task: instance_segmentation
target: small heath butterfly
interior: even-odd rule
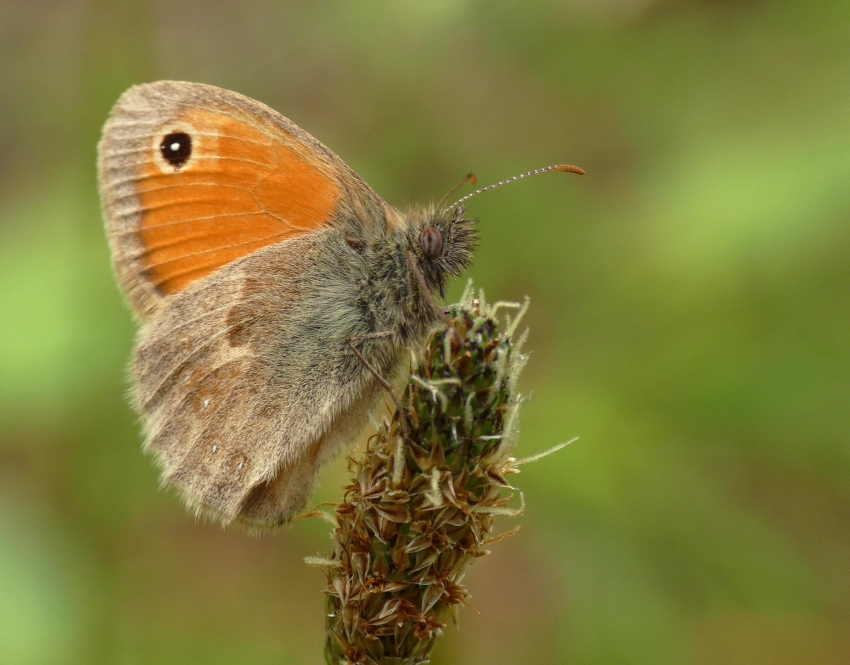
[[[440,319],[431,292],[442,292],[447,279],[462,272],[470,263],[476,238],[473,219],[466,218],[463,201],[400,212],[386,203],[335,154],[301,128],[267,106],[233,92],[201,84],[165,81],[130,88],[118,101],[105,126],[99,148],[99,184],[114,267],[119,282],[141,324],[132,367],[133,399],[146,433],[145,449],[153,454],[162,470],[164,484],[174,486],[194,513],[256,529],[284,524],[306,506],[318,468],[361,432],[383,389],[380,377],[396,377],[406,361],[406,348],[421,345]],[[553,170],[581,172],[577,167],[556,166],[523,175]]]

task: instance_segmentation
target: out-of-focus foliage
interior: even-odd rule
[[[844,664],[850,651],[850,53],[850,5],[846,1],[664,0],[286,2],[4,0],[0,5],[0,663],[321,663],[324,579],[301,558],[330,552],[327,524],[304,520],[279,536],[256,538],[193,522],[174,497],[157,489],[157,473],[141,452],[137,425],[123,394],[134,325],[113,283],[98,205],[94,161],[100,127],[117,96],[132,83],[168,78],[207,82],[236,90],[274,106],[330,146],[394,205],[436,198],[470,169],[485,184],[530,168],[566,161],[584,166],[587,177],[544,175],[473,200],[483,238],[471,274],[492,298],[530,297],[531,360],[519,386],[534,397],[524,408],[518,454],[529,455],[575,435],[582,438],[556,456],[524,468],[519,480],[527,502],[522,531],[473,567],[468,580],[474,606],[435,648],[434,664]],[[316,501],[340,499],[345,475],[342,459],[324,473]]]

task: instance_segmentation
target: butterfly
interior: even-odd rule
[[[463,201],[398,211],[383,200],[336,155],[301,128],[267,106],[234,92],[196,83],[163,81],[130,88],[118,101],[106,122],[98,151],[99,184],[114,270],[141,327],[131,368],[132,397],[145,431],[145,447],[161,467],[163,483],[176,489],[190,510],[201,516],[258,529],[285,524],[307,505],[318,469],[361,432],[388,382],[404,368],[409,350],[422,344],[441,318],[432,296],[470,265],[476,241],[475,220],[466,216]],[[581,171],[577,167],[553,166],[518,177],[551,170]]]

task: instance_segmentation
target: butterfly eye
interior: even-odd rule
[[[422,251],[426,258],[437,258],[442,252],[444,244],[444,238],[442,232],[434,226],[429,226],[424,228],[420,235],[420,244]]]
[[[192,141],[190,135],[184,132],[174,132],[165,136],[160,144],[160,148],[163,158],[171,165],[178,169],[187,162],[191,155],[192,149]]]

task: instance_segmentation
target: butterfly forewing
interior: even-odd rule
[[[134,307],[143,319],[155,310],[162,296],[173,294],[231,262],[271,244],[314,232],[331,223],[344,191],[341,182],[352,175],[332,153],[280,115],[257,102],[233,93],[197,84],[162,82],[132,88],[120,99],[106,125],[100,148],[101,188],[117,274]]]

